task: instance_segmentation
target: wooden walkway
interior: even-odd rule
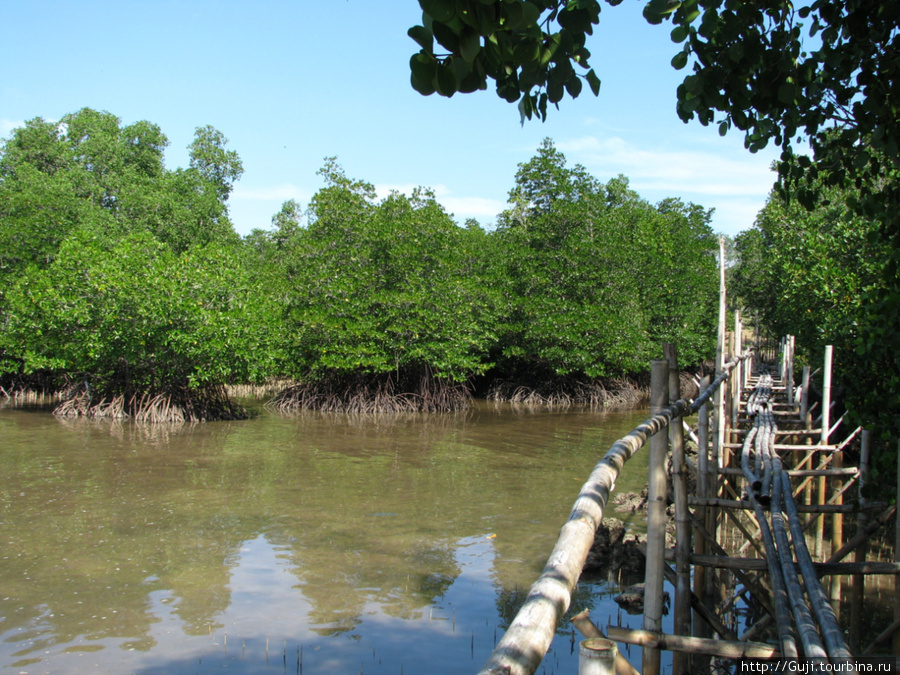
[[[673,673],[708,672],[712,658],[821,658],[833,663],[849,663],[852,656],[870,653],[900,630],[897,620],[879,635],[859,635],[866,575],[889,574],[900,580],[898,562],[866,563],[866,538],[895,518],[896,506],[865,500],[861,488],[867,473],[869,434],[862,430],[838,433],[844,420],[831,421],[830,347],[826,351],[820,401],[810,405],[811,380],[816,374],[805,368],[799,386],[793,386],[793,340],[783,340],[777,363],[762,364],[748,352],[720,365],[718,378],[703,383],[697,400],[680,398],[677,358],[671,347],[665,360],[653,361],[651,417],[610,449],[585,483],[543,572],[481,673],[535,673],[566,610],[614,483],[629,458],[649,439],[647,563],[643,631],[608,626],[606,638],[643,647],[642,674],[660,673],[660,650],[673,650]],[[673,635],[662,634],[663,586],[666,579],[675,588]],[[675,548],[666,549],[666,497],[675,500]],[[739,636],[733,614],[738,606],[755,608],[753,620]],[[683,418],[696,414],[694,427],[687,430],[698,453],[692,462],[685,451]],[[583,613],[573,622],[586,637],[602,635]],[[860,460],[850,467],[844,452],[855,439],[861,439]],[[851,613],[850,630],[845,634],[838,619],[842,609]],[[849,598],[842,597],[841,577],[853,576]],[[620,675],[636,674],[620,657],[617,670]],[[858,562],[843,562],[853,552]],[[739,338],[733,350],[741,354]]]

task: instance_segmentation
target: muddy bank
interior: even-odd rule
[[[641,549],[646,543],[646,534],[631,530],[628,524],[617,518],[613,517],[603,519],[598,529],[581,574],[595,577],[600,576],[617,583],[620,588],[643,581],[646,567],[645,557]],[[625,518],[645,511],[648,495],[646,488],[639,492],[626,492],[619,494],[613,494],[609,504],[610,509]],[[674,521],[667,522],[666,547],[673,546],[675,542]],[[671,503],[666,510],[673,509]]]

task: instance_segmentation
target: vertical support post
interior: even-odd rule
[[[713,436],[712,451],[713,465],[710,472],[715,478],[709,488],[717,497],[720,489],[718,471],[722,466],[726,428],[725,421],[725,385],[718,387],[715,393],[713,425]],[[716,368],[715,373],[717,377],[724,371],[726,343],[726,324],[727,316],[725,274],[725,253],[724,238],[719,236],[719,283],[720,281],[717,333]],[[713,532],[718,535],[719,523],[719,512],[715,509],[710,524]]]
[[[840,622],[841,608],[842,575],[836,574],[831,576],[830,599],[835,616]],[[832,514],[831,553],[840,549],[843,545],[843,514],[839,513]],[[841,476],[835,476],[833,482],[833,490],[837,497],[836,504],[843,505],[843,496],[841,492],[843,481]],[[843,469],[843,451],[834,451],[832,462],[832,469]]]
[[[823,373],[823,387],[821,444],[827,445],[829,441],[830,414],[832,378],[833,345],[826,345],[825,350]]]
[[[760,349],[761,345],[760,340],[759,311],[756,309],[755,316],[754,329],[755,347],[753,361],[753,372],[757,372],[761,365],[762,357],[760,353]]]
[[[811,369],[809,365],[804,365],[803,370],[801,387],[800,408],[799,412],[801,420],[806,422],[809,406],[809,393]]]
[[[672,452],[672,465],[671,469],[675,504],[676,548],[675,552],[676,584],[674,606],[674,635],[690,636],[691,628],[691,571],[690,567],[691,531],[688,508],[684,443],[684,428],[682,422],[679,418],[669,425],[669,435]],[[663,351],[669,366],[668,375],[668,394],[670,403],[681,398],[680,374],[678,364],[677,346],[670,343],[663,343]],[[691,662],[690,653],[676,651],[673,655],[673,675],[689,675],[691,671]]]
[[[863,605],[865,593],[865,574],[855,574],[852,581],[851,604],[851,615],[848,640],[850,648],[853,653],[858,653],[861,648],[860,640],[861,636],[860,627],[863,616]],[[866,499],[863,495],[864,488],[868,480],[868,473],[870,449],[870,430],[864,429],[861,435],[861,442],[859,466],[860,474],[858,480],[858,497],[860,508],[857,517],[857,533],[863,532],[867,524],[868,514],[864,508]],[[868,540],[864,539],[855,550],[855,562],[864,562],[866,558]]]
[[[715,484],[716,474],[710,475],[709,442],[710,405],[707,400],[698,411],[698,460],[697,491],[700,498],[710,497],[710,486]],[[708,570],[704,566],[696,566],[694,570],[694,593],[704,604],[708,604],[709,592],[707,588]],[[713,637],[707,622],[695,611],[693,615],[693,636],[698,637]],[[709,665],[709,657],[693,655],[693,665],[696,672],[705,672]],[[708,519],[709,509],[703,506],[696,509],[697,519],[711,531]],[[697,536],[694,543],[696,554],[701,555],[708,553],[706,538]],[[700,383],[701,394],[710,386],[710,376],[705,374]]]
[[[645,588],[643,626],[644,630],[661,632],[662,624],[666,512],[666,459],[668,447],[668,435],[664,428],[650,438],[649,459]],[[668,406],[668,360],[653,360],[651,366],[651,415],[656,415]],[[660,675],[660,649],[644,647],[642,655],[642,674],[647,675]]]
[[[825,350],[823,373],[822,429],[820,436],[820,445],[827,445],[829,437],[832,369],[833,351],[832,345],[826,345]],[[816,526],[816,554],[820,560],[824,560],[824,551],[823,544],[824,536],[825,514],[818,518]],[[827,479],[823,476],[818,479],[818,505],[824,505],[827,500]],[[819,453],[819,460],[823,454]]]
[[[579,656],[578,675],[616,675],[616,662],[618,651],[616,643],[604,638],[588,638],[579,643]]]
[[[742,371],[743,367],[743,363],[739,361],[731,375],[730,390],[732,394],[731,421],[732,428],[736,428],[739,413],[743,379]],[[734,356],[739,358],[742,353],[742,331],[743,329],[740,310],[735,310],[734,315],[734,336],[733,338]]]
[[[787,396],[787,401],[790,406],[794,406],[794,386],[793,382],[794,368],[794,358],[795,336],[790,334],[787,338],[787,353],[786,376],[785,381]]]

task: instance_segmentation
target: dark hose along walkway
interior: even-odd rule
[[[740,457],[742,473],[746,481],[746,492],[752,504],[767,560],[782,656],[786,657],[827,658],[833,661],[848,660],[851,656],[827,596],[814,569],[794,501],[790,480],[774,447],[777,428],[773,411],[775,387],[771,375],[764,373],[759,378],[747,401],[746,411],[753,424],[745,438]]]

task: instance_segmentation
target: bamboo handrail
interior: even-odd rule
[[[542,573],[532,586],[521,608],[479,673],[485,675],[502,672],[512,675],[532,675],[539,665],[551,643],[562,615],[568,609],[573,591],[585,562],[610,493],[620,472],[626,463],[646,442],[649,437],[663,429],[673,420],[696,412],[721,385],[738,362],[749,357],[749,353],[729,361],[711,385],[694,400],[681,399],[647,420],[616,442],[594,468],[575,501],[568,520],[561,529],[560,534]]]
[[[559,621],[571,602],[571,596],[585,562],[610,493],[623,466],[646,442],[649,437],[663,429],[675,418],[682,416],[690,407],[689,401],[681,399],[650,418],[615,443],[595,467],[579,494],[542,573],[532,586],[524,603],[480,672],[484,675],[494,672],[507,672],[511,675],[532,675],[539,665],[551,643]]]

